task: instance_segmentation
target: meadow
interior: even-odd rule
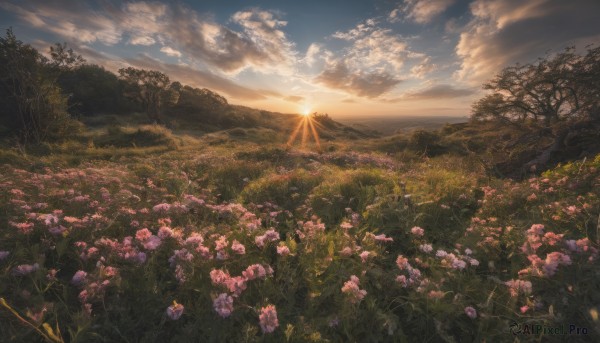
[[[598,252],[600,201],[600,156],[575,160],[519,180],[493,176],[473,154],[426,154],[408,149],[386,152],[398,140],[346,139],[323,140],[320,153],[313,144],[285,146],[287,135],[241,128],[193,137],[156,126],[99,129],[86,140],[49,144],[25,154],[13,149],[3,149],[0,155],[0,328],[3,340],[13,342],[166,342],[434,342],[597,341],[600,336],[600,274]],[[119,137],[137,142],[119,145]]]
[[[440,125],[440,118],[427,118],[428,130],[412,119],[383,137],[359,121],[348,127],[322,112],[305,116],[277,113],[230,104],[226,98],[208,89],[184,85],[157,70],[121,68],[117,74],[86,61],[63,43],[52,46],[48,57],[16,38],[10,28],[0,42],[0,341],[13,342],[557,342],[600,342],[600,270],[599,266],[600,213],[600,48],[588,48],[585,57],[571,48],[530,64],[507,67],[482,87],[489,93],[473,104],[469,121],[459,117],[453,124]]]

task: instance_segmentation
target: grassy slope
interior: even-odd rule
[[[445,127],[434,147],[427,137],[407,135],[370,140],[344,138],[351,131],[337,126],[326,133],[325,154],[284,146],[289,131],[262,127],[224,130],[202,135],[184,131],[174,133],[153,126],[99,129],[80,141],[45,146],[25,157],[12,150],[2,150],[0,221],[3,228],[0,250],[11,252],[0,264],[2,270],[0,295],[24,316],[48,308],[42,321],[59,326],[64,337],[77,341],[129,340],[138,341],[190,340],[273,341],[408,341],[413,340],[514,341],[508,330],[511,320],[546,325],[573,323],[588,330],[584,340],[599,336],[598,312],[597,221],[600,210],[600,157],[571,163],[522,182],[495,178],[483,159],[500,157],[505,142],[518,139],[517,131],[482,125]],[[209,260],[191,245],[167,237],[157,250],[146,249],[141,241],[134,239],[131,250],[146,253],[148,260],[139,266],[102,238],[119,241],[146,226],[155,235],[161,226],[169,226],[184,240],[199,231],[214,258]],[[227,287],[212,284],[208,275],[214,269],[228,271],[233,277],[255,262],[273,267],[273,276],[247,282],[247,289],[235,299],[233,316],[223,319],[212,309],[217,294],[228,293]],[[0,311],[2,332],[15,341],[39,339],[39,335],[19,324],[7,311]],[[268,304],[276,305],[280,327],[272,334],[260,334],[258,311]],[[566,253],[573,263],[559,263],[553,274],[527,259],[536,254],[544,261],[552,252]],[[226,247],[229,259],[214,260],[217,241],[223,237],[245,244],[246,254],[238,255]],[[352,303],[352,295],[340,290],[354,274],[367,294],[361,302]],[[185,315],[177,321],[170,321],[163,314],[173,299],[185,305]],[[531,294],[516,290],[515,297],[502,282],[520,278],[533,284]],[[44,218],[55,209],[65,231],[59,235],[50,234]],[[255,238],[273,226],[281,239],[262,248],[256,246]],[[563,235],[557,242],[526,232],[534,224],[544,224],[545,231]],[[398,255],[404,255],[423,276],[417,277],[396,265]],[[41,269],[24,277],[14,273],[18,265],[38,263]],[[421,250],[426,244],[455,255],[440,259]],[[99,254],[81,260],[82,247],[75,241],[99,248]],[[88,277],[82,287],[70,284],[76,270],[86,270]],[[173,251],[186,248],[195,255],[191,261],[179,257],[169,264]],[[252,214],[262,219],[256,230],[246,229]],[[477,319],[468,318],[463,310],[470,305],[478,311]],[[415,283],[404,288],[396,279],[401,274]],[[289,247],[290,256],[277,255],[276,245]],[[164,212],[152,208],[162,202],[176,207]],[[110,281],[106,289],[93,289],[92,282]],[[117,276],[106,276],[105,265],[118,268]],[[372,234],[393,238],[393,242],[378,243]],[[573,239],[582,250],[570,250],[564,242]],[[410,233],[414,226],[425,228],[424,237]],[[31,231],[24,234],[18,223],[32,223]],[[45,277],[50,269],[58,269],[56,280]],[[465,270],[452,268],[457,261],[465,261]],[[80,292],[94,293],[82,303]],[[191,201],[187,194],[203,200],[204,205]],[[533,253],[529,244],[543,242]],[[91,316],[83,305],[91,304]],[[537,335],[543,341],[556,338]],[[474,250],[469,257],[464,248]]]

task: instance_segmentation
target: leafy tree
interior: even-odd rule
[[[123,113],[135,110],[134,105],[123,97],[124,84],[120,81],[116,75],[109,71],[105,70],[102,66],[88,64],[84,64],[71,70],[66,70],[61,73],[58,79],[60,85],[64,92],[69,95],[69,110],[73,113],[80,114],[88,116],[100,113]]]
[[[489,82],[483,85],[485,89],[493,92],[473,104],[472,117],[476,119],[494,118],[514,122],[521,122],[528,119],[549,124],[561,121],[584,118],[598,118],[600,114],[600,48],[588,49],[586,55],[582,56],[575,53],[574,48],[568,48],[553,57],[540,58],[535,64],[516,65],[504,69]]]
[[[85,59],[80,55],[76,54],[71,48],[67,49],[67,44],[65,43],[61,44],[57,42],[54,46],[50,47],[51,65],[61,70],[71,70],[81,66],[85,63]]]
[[[78,128],[77,122],[71,120],[67,111],[67,100],[56,83],[56,76],[52,71],[50,62],[34,48],[17,39],[11,29],[7,29],[6,37],[0,37],[0,121],[10,132],[17,130],[23,144],[32,141],[37,143],[42,141],[61,138],[72,134],[74,130]]]
[[[164,103],[174,100],[174,96],[170,88],[171,83],[168,76],[158,71],[150,70],[138,69],[131,67],[119,69],[119,77],[126,83],[125,92],[125,96],[141,104],[149,118],[160,124],[160,113]]]
[[[229,111],[228,102],[224,97],[207,89],[194,88],[189,86],[182,86],[179,82],[175,82],[169,87],[172,91],[177,93],[177,101],[170,104],[174,104],[168,108],[168,114],[172,117],[190,121],[199,121],[205,124],[220,125],[225,115]]]

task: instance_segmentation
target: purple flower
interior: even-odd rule
[[[39,265],[40,264],[36,263],[32,265],[31,265],[26,264],[20,265],[14,268],[12,273],[16,276],[24,276],[34,272],[39,269]]]
[[[464,308],[465,313],[469,318],[474,319],[477,317],[477,312],[473,307],[469,306],[467,307]]]
[[[76,272],[72,278],[71,283],[76,286],[78,286],[82,285],[85,281],[87,274],[85,271],[80,270]]]
[[[179,304],[175,301],[173,301],[173,305],[169,306],[166,311],[167,316],[172,320],[177,320],[180,318],[184,311],[184,306],[180,304]]]
[[[263,333],[271,333],[279,326],[276,309],[274,305],[268,305],[265,307],[261,308],[261,312],[259,316],[260,324],[261,329]]]
[[[230,316],[233,311],[233,298],[225,293],[221,293],[218,297],[214,299],[213,303],[213,307],[216,312],[223,318],[226,318]]]

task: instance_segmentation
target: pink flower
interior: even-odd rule
[[[71,283],[76,286],[78,286],[82,285],[85,281],[87,274],[85,271],[80,270],[76,272],[72,278]]]
[[[47,214],[45,217],[45,224],[48,226],[52,226],[58,224],[59,219],[58,218],[58,217],[52,214]]]
[[[422,227],[414,226],[416,227],[411,228],[411,233],[416,236],[418,237],[422,237],[424,234],[424,229],[420,228]]]
[[[509,287],[509,290],[511,294],[511,296],[515,297],[516,296],[520,293],[526,294],[526,295],[531,293],[532,291],[532,284],[530,281],[516,280],[510,280],[506,282],[505,281],[505,285]]]
[[[474,319],[477,317],[477,312],[473,307],[469,306],[467,307],[464,308],[465,313],[469,318]]]
[[[228,273],[218,269],[212,269],[210,273],[210,277],[213,284],[214,285],[225,285],[230,278],[230,276]]]
[[[185,241],[186,244],[191,244],[195,245],[203,242],[204,240],[201,234],[196,232],[193,232]]]
[[[342,286],[341,291],[349,296],[349,301],[352,303],[356,303],[361,301],[367,294],[366,290],[361,290],[359,287],[360,282],[358,278],[354,275],[352,275],[349,281],[345,282],[343,288]]]
[[[3,260],[10,255],[10,252],[8,251],[0,251],[0,261]]]
[[[370,257],[370,252],[368,251],[363,251],[359,256],[361,257],[362,263],[366,263],[368,259],[369,255]]]
[[[232,244],[231,248],[236,254],[241,255],[245,254],[245,246],[236,240],[234,240]]]
[[[462,260],[458,259],[454,259],[452,262],[452,268],[460,270],[463,270],[466,266],[466,262]]]
[[[162,226],[159,230],[157,235],[158,235],[159,238],[164,239],[171,237],[173,234],[173,230],[170,228],[166,226]]]
[[[230,316],[233,311],[233,298],[225,293],[221,293],[218,297],[214,299],[213,303],[213,307],[216,312],[223,318],[226,318]]]
[[[527,230],[528,235],[529,234],[538,235],[542,235],[544,230],[544,225],[540,224],[533,224],[529,230]]]
[[[253,280],[257,278],[262,278],[263,280],[266,276],[266,271],[264,267],[262,265],[258,264],[254,264],[249,266],[248,266],[245,271],[242,272],[243,277],[248,281]]]
[[[259,316],[260,326],[263,333],[271,333],[279,326],[276,309],[274,305],[268,305],[265,307],[261,308],[261,312]]]
[[[226,236],[221,235],[215,242],[215,249],[216,251],[220,251],[224,249],[228,246],[229,242],[226,237]]]
[[[387,236],[385,234],[382,234],[374,236],[374,239],[379,242],[393,242],[393,238],[389,237],[385,237]]]
[[[150,238],[152,235],[152,233],[146,228],[145,228],[138,230],[136,233],[136,238],[138,241],[143,242]]]
[[[277,253],[282,256],[286,256],[290,254],[290,251],[288,247],[284,245],[282,245],[277,247]]]
[[[564,234],[556,234],[553,232],[548,232],[543,236],[542,241],[544,242],[551,246],[554,246],[557,242],[561,241]]]
[[[419,248],[422,252],[427,253],[428,253],[432,252],[433,248],[431,244],[423,244],[419,246]]]
[[[525,305],[521,307],[520,308],[521,313],[526,313],[529,309],[530,308],[526,305]]]
[[[143,244],[144,248],[148,250],[154,250],[160,246],[162,242],[160,238],[157,236],[151,235]]]
[[[263,235],[257,236],[255,238],[255,242],[258,247],[262,248],[266,243],[276,241],[280,239],[280,236],[278,232],[271,228],[271,229],[267,230]]]
[[[159,212],[164,213],[168,212],[171,206],[170,205],[166,203],[162,203],[154,206],[153,209],[154,212]]]
[[[246,282],[247,280],[242,276],[236,276],[238,277],[233,277],[226,280],[226,285],[229,291],[235,295],[233,296],[239,296],[247,287]]]
[[[404,288],[405,288],[409,286],[409,281],[406,277],[405,275],[399,275],[398,277],[397,275],[396,282],[400,283]]]
[[[408,259],[404,257],[401,255],[399,255],[396,261],[396,263],[398,266],[400,270],[408,269],[407,268],[411,266],[410,265],[408,262]]]
[[[180,318],[184,311],[184,306],[180,304],[179,304],[175,301],[173,301],[173,305],[169,306],[166,311],[167,316],[172,320],[177,320]]]

